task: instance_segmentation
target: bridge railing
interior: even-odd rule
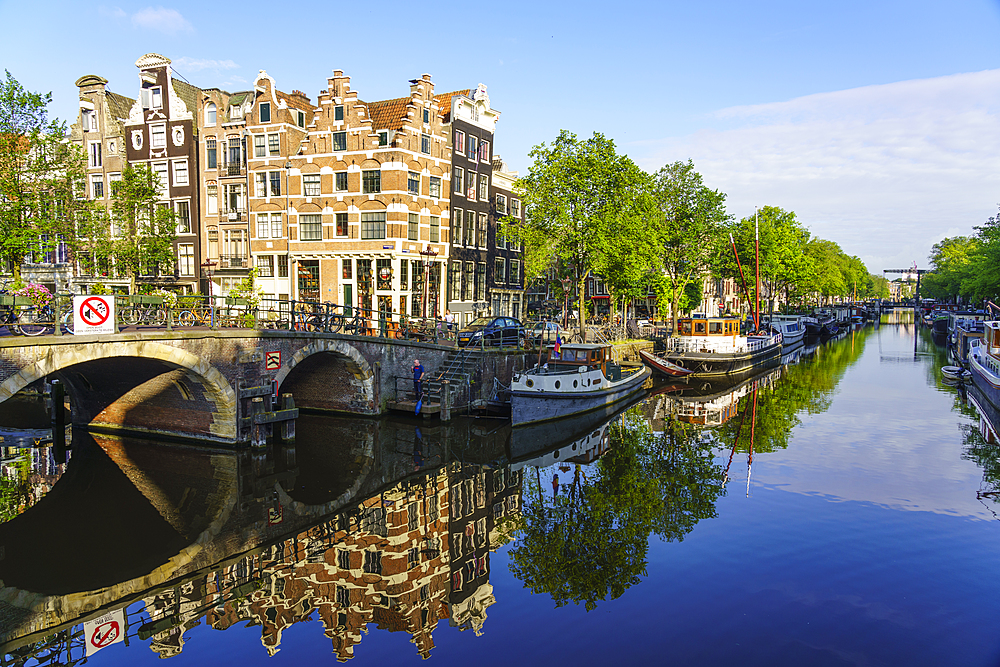
[[[307,331],[423,341],[436,343],[455,340],[458,329],[457,325],[435,317],[413,317],[395,312],[370,309],[327,302],[265,298],[253,299],[225,296],[192,295],[172,297],[153,295],[116,295],[115,300],[115,330],[182,329],[245,329]],[[0,335],[73,334],[74,327],[73,294],[58,294],[48,304],[36,305],[25,297],[8,298],[9,303],[0,303]]]

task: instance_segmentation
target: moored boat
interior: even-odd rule
[[[782,346],[786,348],[795,345],[803,339],[806,332],[806,329],[802,322],[803,317],[792,315],[772,315],[768,324],[773,332],[781,334],[782,338]]]
[[[618,402],[641,390],[645,381],[651,374],[651,370],[645,366],[622,367],[611,359],[611,346],[602,344],[564,344],[547,347],[548,357],[541,365],[514,376],[511,383],[511,419],[514,426],[552,420],[600,409]]]
[[[653,370],[670,377],[682,377],[690,374],[694,371],[690,370],[671,362],[664,358],[650,353],[643,350],[639,350],[639,355],[643,362]]]
[[[1000,406],[1000,321],[984,322],[984,337],[980,340],[972,340],[968,357],[969,365],[973,375],[973,381],[994,406]]]
[[[780,355],[782,344],[782,334],[740,335],[740,320],[732,316],[711,318],[684,318],[679,320],[676,335],[665,340],[667,348],[663,357],[672,363],[692,371],[692,376],[726,375],[762,365],[771,359]]]

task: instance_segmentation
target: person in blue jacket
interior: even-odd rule
[[[420,364],[419,359],[414,359],[413,364],[413,374],[414,390],[417,400],[420,400],[422,393],[422,380],[424,373],[424,367]]]

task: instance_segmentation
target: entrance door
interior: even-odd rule
[[[319,260],[303,260],[298,263],[298,300],[319,301],[320,297],[319,270]]]

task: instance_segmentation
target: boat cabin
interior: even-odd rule
[[[573,343],[575,344],[562,344],[557,354],[554,345],[547,346],[547,356],[545,362],[548,366],[550,371],[564,372],[569,371],[581,372],[580,368],[591,370],[599,369],[608,377],[607,363],[611,360],[611,347],[607,345]]]
[[[740,334],[740,322],[739,318],[721,317],[715,317],[697,318],[693,317],[678,319],[678,325],[677,336],[701,337],[706,336],[734,336]]]
[[[984,323],[985,331],[983,337],[983,341],[987,347],[987,352],[994,357],[1000,356],[1000,321],[988,321]]]

